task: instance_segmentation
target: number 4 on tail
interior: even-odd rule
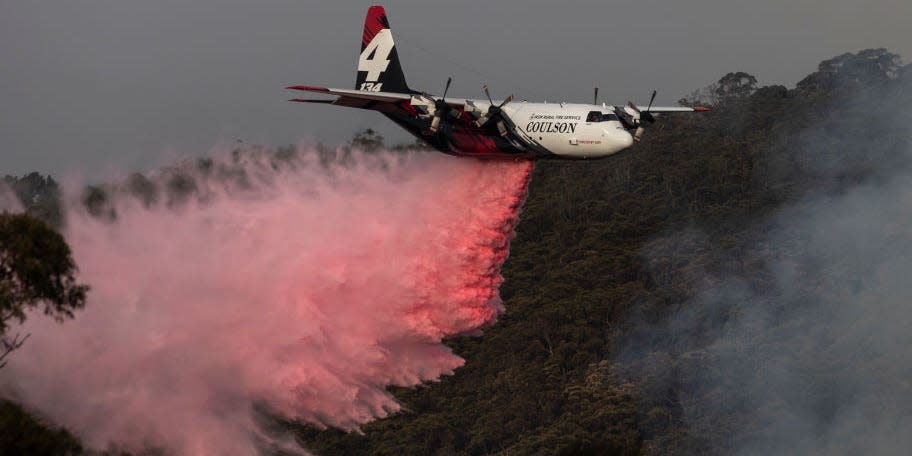
[[[363,50],[359,58],[358,71],[366,71],[367,73],[365,80],[371,82],[377,82],[390,63],[389,56],[394,46],[393,38],[389,29],[383,29],[378,32],[367,46]],[[370,90],[365,88],[366,83],[362,85],[361,90]],[[371,90],[378,91],[379,87]]]

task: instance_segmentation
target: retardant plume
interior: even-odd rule
[[[384,153],[352,157],[344,164],[320,165],[317,159],[293,159],[279,166],[265,158],[208,163],[190,176],[180,170],[168,186],[191,188],[195,197],[166,204],[167,196],[150,189],[144,202],[125,196],[110,197],[96,218],[71,204],[66,232],[83,279],[93,286],[86,309],[62,326],[34,314],[24,329],[33,335],[2,374],[15,399],[79,435],[89,446],[131,449],[154,445],[181,454],[251,454],[259,439],[250,409],[261,400],[284,415],[315,424],[348,430],[401,409],[385,388],[389,385],[412,386],[450,374],[465,362],[440,342],[444,337],[472,332],[494,321],[503,308],[497,293],[501,270],[533,166],[527,162],[482,162],[432,154],[399,155]],[[150,184],[131,182],[127,188]]]

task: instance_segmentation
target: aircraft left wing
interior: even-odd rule
[[[312,92],[338,96],[337,100],[327,100],[291,99],[290,101],[300,102],[321,103],[326,103],[344,106],[355,106],[352,102],[358,100],[379,102],[394,103],[404,101],[410,101],[418,95],[390,92],[378,92],[347,89],[328,88],[315,86],[297,85],[299,86],[289,86],[287,89]],[[457,108],[465,106],[465,99],[447,99],[446,101],[449,105]]]
[[[412,95],[389,92],[373,92],[357,90],[328,88],[313,86],[299,85],[297,86],[289,86],[287,89],[321,93],[329,95],[337,95],[341,97],[352,98],[375,101],[388,102],[394,102],[410,100]],[[290,101],[299,101],[310,102],[315,100],[306,100],[294,99]]]

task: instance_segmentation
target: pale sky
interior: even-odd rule
[[[395,142],[409,137],[378,113],[327,106],[289,103],[286,85],[303,83],[353,89],[364,13],[371,2],[280,0],[109,0],[51,1],[0,0],[0,174],[34,172],[99,176],[111,171],[147,170],[178,158],[205,155],[215,146],[241,139],[248,143],[279,145],[305,141],[344,142],[358,129],[372,127]],[[409,86],[439,94],[448,76],[455,78],[450,94],[457,97],[482,97],[481,86],[487,82],[496,98],[515,93],[519,99],[590,102],[593,86],[600,86],[600,99],[616,105],[631,100],[644,103],[653,89],[659,90],[658,103],[669,104],[693,90],[715,81],[729,71],[748,71],[762,83],[792,86],[824,60],[845,52],[883,46],[912,61],[912,4],[909,0],[633,1],[426,1],[390,0],[385,3]]]

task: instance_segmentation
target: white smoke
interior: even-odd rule
[[[21,202],[12,189],[4,182],[0,179],[0,213],[5,212],[21,212],[23,209]]]
[[[703,286],[707,290],[685,304],[661,325],[652,329],[660,342],[636,340],[618,356],[633,377],[652,388],[643,394],[658,397],[673,389],[680,395],[665,399],[679,406],[689,434],[706,445],[703,450],[742,455],[789,454],[820,455],[847,454],[907,455],[912,441],[912,313],[912,135],[908,83],[898,92],[907,96],[873,98],[882,91],[865,90],[860,97],[838,111],[850,119],[825,119],[809,128],[790,146],[797,149],[795,166],[829,184],[791,204],[742,233],[752,238],[741,250],[724,257],[734,270],[718,272],[698,271],[691,276],[673,279]],[[722,249],[699,231],[689,230],[654,241],[645,253],[651,264]],[[858,124],[860,111],[870,123]]]

